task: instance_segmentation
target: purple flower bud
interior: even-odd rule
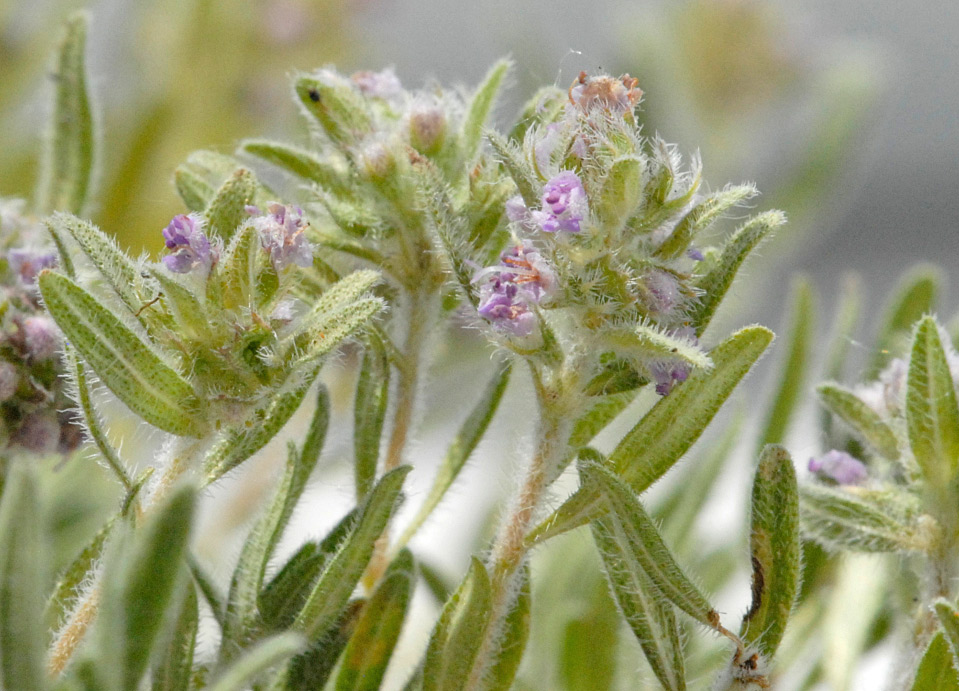
[[[24,284],[31,285],[35,283],[36,277],[42,269],[55,267],[58,260],[54,251],[23,248],[10,249],[7,255],[8,262],[11,269],[20,279]]]
[[[19,375],[18,368],[12,363],[5,361],[0,361],[0,403],[10,400],[16,393],[19,383]]]
[[[586,72],[582,72],[569,90],[569,99],[572,104],[587,112],[595,108],[601,109],[616,114],[622,115],[632,111],[641,98],[643,93],[637,86],[638,80],[625,74],[618,79],[606,76],[589,77]]]
[[[808,465],[810,471],[820,475],[828,477],[843,485],[856,485],[864,483],[868,477],[868,472],[866,467],[862,462],[845,452],[833,449],[818,458],[810,458]]]
[[[360,71],[353,74],[350,78],[362,94],[387,100],[398,97],[402,91],[402,85],[393,68],[390,67],[378,72],[370,71]]]
[[[32,360],[39,361],[53,358],[56,354],[60,345],[59,333],[55,323],[51,318],[41,315],[25,318],[21,324],[24,344]]]
[[[442,144],[445,138],[447,126],[446,114],[438,101],[423,101],[413,104],[409,116],[409,126],[410,142],[415,149],[425,154],[434,153]]]
[[[579,177],[572,171],[567,170],[560,173],[548,181],[544,187],[541,210],[532,212],[532,216],[544,231],[551,232],[563,231],[576,233],[581,231],[580,224],[588,213],[588,205],[585,191]]]
[[[530,212],[521,196],[517,195],[509,199],[505,205],[506,214],[509,221],[517,224],[526,225],[530,219]]]
[[[170,223],[163,231],[163,235],[167,249],[171,250],[171,254],[161,259],[167,269],[175,273],[188,273],[198,268],[203,274],[207,274],[217,259],[218,254],[203,231],[204,221],[194,214],[187,215],[181,214],[174,217]]]
[[[60,425],[55,412],[47,410],[38,410],[27,415],[22,421],[19,428],[14,435],[14,440],[25,449],[40,454],[54,453],[58,448],[60,437]]]
[[[703,261],[705,257],[702,252],[698,248],[690,247],[686,252],[687,257],[696,261]]]
[[[646,305],[650,310],[660,315],[670,315],[679,303],[681,298],[680,286],[677,278],[669,272],[660,270],[654,270],[643,276],[643,298]]]
[[[302,267],[312,266],[313,256],[313,248],[305,238],[304,229],[308,224],[302,217],[302,209],[285,206],[276,202],[269,202],[267,213],[256,218],[252,221],[260,236],[261,247],[270,253],[270,258],[274,268],[278,273],[293,263]]]
[[[668,395],[676,384],[685,381],[688,377],[691,369],[689,364],[685,362],[672,360],[665,360],[652,363],[648,368],[652,379],[656,384],[655,389],[657,393],[662,396]],[[699,343],[693,327],[681,327],[670,332],[671,336],[688,340],[694,345]]]

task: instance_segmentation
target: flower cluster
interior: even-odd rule
[[[40,271],[56,266],[55,250],[42,244],[44,231],[24,210],[25,205],[20,201],[0,200],[0,244],[7,249],[2,253],[5,260],[0,277],[5,304],[0,323],[0,405],[3,411],[0,426],[0,450],[17,449],[36,453],[69,452],[81,442],[81,435],[64,390],[59,352],[61,345],[60,333],[52,319],[42,310],[36,285],[36,278]]]
[[[532,307],[552,295],[556,288],[556,275],[529,240],[518,240],[508,249],[502,253],[498,265],[486,268],[476,274],[474,282],[486,281],[481,284],[478,312],[498,329],[518,337],[529,335],[535,329],[536,317]]]
[[[204,231],[205,221],[196,214],[185,215],[181,214],[174,217],[170,223],[163,231],[165,246],[172,253],[162,258],[163,264],[172,272],[185,274],[194,271],[207,275],[218,258],[218,250],[212,246]]]
[[[247,206],[247,212],[254,216],[253,223],[259,234],[261,245],[269,254],[272,265],[278,274],[292,264],[302,267],[312,266],[313,256],[313,248],[306,239],[304,231],[308,224],[303,217],[302,209],[283,205],[276,202],[270,202],[265,213],[255,206]]]

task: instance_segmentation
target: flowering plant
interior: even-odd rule
[[[819,388],[823,402],[856,433],[809,464],[819,479],[800,488],[790,455],[781,444],[800,390],[811,312],[808,286],[800,285],[787,363],[752,475],[750,534],[751,602],[737,629],[700,586],[707,562],[689,555],[691,525],[728,453],[730,436],[691,482],[657,505],[646,492],[684,458],[773,340],[769,329],[751,325],[721,337],[708,328],[748,255],[786,219],[778,210],[754,214],[730,229],[724,221],[758,194],[751,183],[705,191],[701,161],[642,131],[641,93],[636,78],[580,75],[569,89],[543,88],[504,132],[489,123],[509,62],[496,63],[475,91],[405,90],[391,70],[343,75],[329,68],[294,76],[293,92],[311,131],[303,146],[256,138],[242,142],[237,157],[199,150],[175,170],[175,184],[186,208],[160,232],[166,249],[158,262],[131,258],[102,230],[80,218],[90,195],[95,145],[83,63],[85,18],[72,18],[58,54],[56,105],[38,206],[51,246],[22,206],[4,204],[0,220],[6,259],[0,389],[6,445],[0,518],[0,680],[11,689],[363,689],[394,683],[425,690],[530,688],[520,664],[536,665],[537,555],[587,525],[595,547],[584,569],[606,579],[596,599],[612,613],[602,629],[628,628],[646,661],[642,678],[672,690],[709,674],[715,689],[766,689],[799,646],[787,624],[813,602],[801,589],[828,560],[802,562],[801,531],[830,548],[917,553],[929,568],[916,639],[920,679],[950,673],[956,633],[952,582],[956,559],[955,482],[959,443],[955,353],[931,316],[915,328],[910,359],[876,364],[879,382],[852,391],[831,383]],[[414,541],[488,433],[513,373],[528,377],[533,394],[522,404],[533,451],[517,473],[520,488],[454,588],[437,575]],[[285,467],[252,523],[227,580],[194,553],[197,505],[286,429],[312,390],[315,403],[304,431],[287,443]],[[322,454],[336,402],[317,375],[336,352],[359,356],[351,437],[354,505],[325,536],[283,550],[280,545]],[[436,365],[440,331],[466,328],[483,333],[497,354],[487,382],[443,457],[432,465],[410,449],[424,404],[423,377]],[[117,484],[110,515],[65,564],[51,565],[36,458],[43,453],[73,454],[82,430],[88,452],[103,462]],[[403,669],[395,655],[404,627],[414,626],[413,592],[420,576],[440,597],[427,641]],[[146,459],[120,453],[111,430],[117,404],[162,440]],[[410,492],[406,477],[433,471],[425,493]],[[613,434],[614,422],[628,428],[605,454],[597,436]],[[919,314],[896,310],[889,340]],[[719,643],[699,635],[683,646],[691,625],[719,635]],[[552,498],[565,481],[576,487],[564,502]]]

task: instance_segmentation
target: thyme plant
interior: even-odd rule
[[[175,170],[174,181],[185,207],[161,232],[165,247],[159,261],[130,257],[104,232],[82,218],[94,188],[96,138],[83,63],[86,19],[72,17],[56,58],[56,95],[36,210],[47,236],[22,202],[4,202],[0,219],[5,254],[0,389],[5,434],[0,515],[0,680],[8,689],[377,689],[387,682],[425,691],[528,688],[520,669],[528,643],[535,643],[533,580],[539,546],[587,525],[617,613],[610,627],[627,626],[647,661],[645,683],[683,690],[694,676],[718,690],[770,688],[792,610],[804,611],[800,530],[832,549],[910,552],[923,574],[913,645],[921,678],[955,678],[956,463],[959,458],[958,357],[944,331],[927,315],[915,327],[909,359],[875,364],[879,383],[852,390],[830,383],[818,389],[826,406],[851,427],[861,445],[834,449],[809,465],[827,483],[799,485],[791,457],[781,444],[800,391],[810,305],[802,288],[782,384],[760,445],[750,496],[749,556],[740,565],[752,572],[751,603],[741,620],[719,613],[698,576],[676,557],[729,449],[724,443],[699,477],[652,512],[645,492],[685,456],[773,340],[769,329],[751,325],[724,336],[707,329],[745,260],[786,218],[776,210],[747,216],[743,209],[758,193],[751,183],[707,189],[699,159],[642,130],[642,94],[636,78],[581,74],[568,90],[548,86],[533,96],[510,127],[496,128],[490,118],[511,64],[498,62],[475,90],[405,89],[391,70],[341,75],[330,67],[294,76],[292,91],[311,133],[302,144],[246,139],[235,156],[199,150]],[[534,396],[524,403],[532,454],[517,470],[517,488],[490,543],[477,549],[459,585],[446,591],[410,541],[445,499],[495,416],[512,373],[529,378]],[[496,355],[489,380],[438,465],[431,487],[402,525],[397,518],[421,413],[424,376],[435,362],[438,333],[464,327],[484,333]],[[354,506],[326,535],[283,553],[277,549],[323,453],[332,407],[319,370],[342,347],[363,348],[354,399],[352,449]],[[191,551],[196,511],[204,493],[278,437],[308,397],[312,411],[306,430],[288,440],[284,469],[252,523],[228,580],[221,581]],[[53,569],[38,463],[56,451],[71,465],[101,461],[118,485],[112,515],[63,566]],[[420,577],[432,583],[442,602],[417,665],[391,664]],[[117,401],[162,440],[152,458],[131,457],[116,446],[102,404]],[[722,641],[720,653],[688,675],[689,627]],[[595,437],[620,417],[629,428],[608,454],[596,448]],[[561,503],[551,493],[562,476],[578,488]],[[900,332],[913,314],[899,309],[893,322]]]

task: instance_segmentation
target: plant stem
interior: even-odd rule
[[[83,640],[99,609],[101,597],[103,569],[93,572],[91,581],[84,593],[80,595],[65,624],[57,634],[49,652],[47,663],[47,669],[50,676],[55,677],[61,674],[72,658],[77,648]],[[149,514],[150,510],[159,504],[180,477],[189,469],[198,465],[195,461],[205,448],[208,441],[189,438],[177,438],[173,443],[170,453],[168,464],[147,497],[142,502],[143,510],[134,512],[138,518]]]
[[[407,293],[406,314],[407,327],[401,361],[397,362],[398,378],[391,431],[384,463],[384,474],[403,464],[403,457],[415,416],[417,399],[419,394],[421,365],[428,335],[438,308],[436,291],[428,287]],[[377,541],[369,566],[363,580],[364,585],[370,589],[378,582],[389,564],[389,523]]]
[[[534,371],[540,408],[536,447],[523,484],[512,511],[502,524],[490,556],[492,598],[490,618],[469,679],[465,688],[470,691],[482,689],[485,676],[492,667],[499,652],[498,645],[505,622],[513,606],[518,590],[516,581],[527,552],[525,538],[531,527],[547,486],[551,469],[566,456],[571,428],[571,416],[562,413],[556,403],[558,397],[543,388]]]

